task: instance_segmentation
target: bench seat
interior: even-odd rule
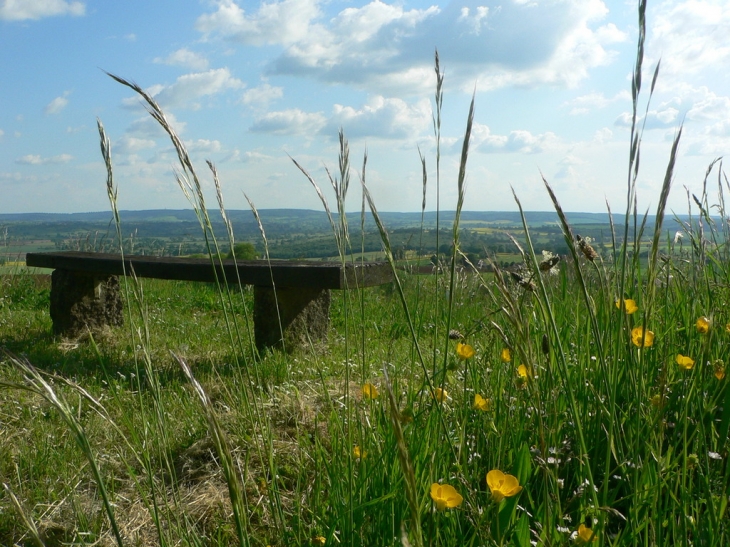
[[[209,258],[160,257],[131,255],[110,254],[72,251],[27,253],[26,266],[52,269],[51,316],[55,333],[72,336],[107,325],[120,325],[123,321],[123,307],[118,276],[133,274],[139,278],[254,285],[254,328],[256,343],[259,350],[271,347],[293,348],[326,339],[329,322],[330,290],[342,290],[381,285],[393,280],[392,270],[387,262],[347,263],[272,260],[270,264],[266,261],[223,260],[214,264]]]

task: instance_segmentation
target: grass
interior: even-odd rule
[[[543,249],[524,224],[524,245],[514,244],[520,272],[460,273],[455,267],[441,275],[417,276],[397,268],[387,233],[367,192],[367,157],[357,176],[380,228],[385,258],[392,262],[396,284],[334,294],[328,345],[259,354],[251,342],[252,294],[234,285],[126,280],[127,324],[72,341],[50,335],[49,280],[19,270],[0,276],[0,429],[0,545],[405,545],[727,545],[728,539],[730,393],[726,371],[730,345],[730,266],[724,192],[730,189],[719,162],[708,167],[704,193],[689,207],[695,221],[683,225],[683,239],[662,241],[661,230],[681,130],[671,148],[654,233],[646,233],[634,199],[642,128],[635,126],[630,146],[625,227],[611,225],[614,244],[600,256],[575,235],[548,180],[545,187],[558,213],[569,252],[551,271],[541,265]],[[197,172],[155,101],[131,83],[115,78],[139,92],[179,153],[178,183],[198,215],[213,263],[232,244],[215,240]],[[343,213],[353,171],[346,140],[341,134],[338,172],[328,174],[338,213]],[[341,262],[362,259],[362,244],[350,240],[347,215],[330,216]],[[642,30],[633,85],[635,114],[640,108],[645,2],[639,8]],[[102,150],[108,170],[107,190],[116,215],[116,191],[110,146],[100,123]],[[456,208],[461,209],[471,113],[466,125]],[[439,141],[442,74],[437,62],[434,130]],[[452,239],[452,264],[461,259],[457,214]],[[318,183],[306,174],[329,214],[331,209]],[[214,166],[209,164],[218,192],[218,209],[226,213]]]

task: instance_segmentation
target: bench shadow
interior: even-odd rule
[[[127,343],[120,347],[108,348],[105,344],[109,337],[119,336],[128,338],[128,332],[121,333],[119,329],[109,329],[96,334],[93,339],[87,336],[76,339],[66,339],[52,333],[49,329],[33,328],[20,332],[11,338],[0,339],[0,350],[24,359],[40,371],[65,378],[84,385],[89,382],[113,382],[120,387],[132,390],[146,389],[149,384],[142,360],[137,363],[131,355],[133,348]],[[211,378],[232,379],[242,373],[236,368],[247,365],[232,352],[218,354],[214,360],[209,356],[179,354],[190,367],[197,379],[204,381]],[[161,387],[189,382],[173,355],[167,351],[166,358],[160,360],[154,371],[157,381]]]

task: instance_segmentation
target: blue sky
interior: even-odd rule
[[[217,165],[227,208],[247,208],[244,191],[259,208],[322,208],[315,192],[287,155],[304,165],[324,190],[330,189],[324,167],[337,171],[337,133],[341,126],[350,142],[351,162],[359,170],[365,150],[368,154],[367,183],[381,211],[420,211],[422,184],[419,148],[426,159],[429,176],[427,210],[436,208],[435,145],[432,118],[434,88],[433,53],[438,48],[445,77],[442,137],[441,209],[453,209],[460,147],[472,92],[476,91],[475,121],[468,167],[466,210],[514,210],[513,187],[527,210],[550,210],[540,173],[552,184],[566,211],[605,212],[608,199],[614,212],[625,209],[631,82],[638,28],[635,0],[433,0],[427,1],[309,0],[168,0],[115,2],[92,0],[0,0],[0,213],[101,211],[109,208],[96,122],[98,116],[110,136],[121,209],[186,208],[189,204],[174,182],[174,151],[131,91],[106,76],[105,70],[137,83],[156,98],[189,148],[212,206],[216,202],[205,159]],[[670,205],[678,214],[687,210],[687,192],[700,193],[707,164],[730,150],[730,3],[722,0],[649,0],[644,85],[661,56],[661,71],[646,121],[638,186],[640,209],[655,208],[674,136],[683,119],[685,124]],[[360,210],[358,175],[354,173],[347,209]]]

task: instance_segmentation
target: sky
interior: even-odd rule
[[[459,162],[470,102],[474,95],[475,111],[467,168],[465,211],[516,211],[513,189],[525,210],[551,210],[542,176],[552,185],[564,210],[587,212],[625,211],[631,116],[631,81],[639,32],[636,0],[224,0],[0,0],[0,213],[108,211],[109,205],[96,120],[101,120],[110,139],[119,209],[178,209],[191,207],[175,180],[177,157],[168,138],[146,111],[139,96],[107,76],[106,71],[134,82],[155,98],[191,154],[209,206],[217,207],[208,159],[217,169],[227,209],[246,209],[246,194],[257,208],[323,209],[316,192],[291,159],[303,166],[335,207],[328,173],[338,173],[339,130],[348,138],[352,171],[346,210],[360,211],[362,164],[367,152],[366,183],[380,211],[421,211],[423,191],[422,156],[426,165],[426,210],[454,210]],[[708,164],[730,151],[730,3],[725,0],[649,0],[640,115],[644,128],[637,190],[639,211],[656,208],[674,137],[684,123],[669,208],[678,214],[687,212],[688,193],[701,194]],[[444,76],[441,136],[440,182],[437,193],[437,142],[434,132],[435,50]],[[651,76],[661,58],[659,76],[651,103],[647,103]],[[713,196],[717,187],[718,167],[709,175]]]

